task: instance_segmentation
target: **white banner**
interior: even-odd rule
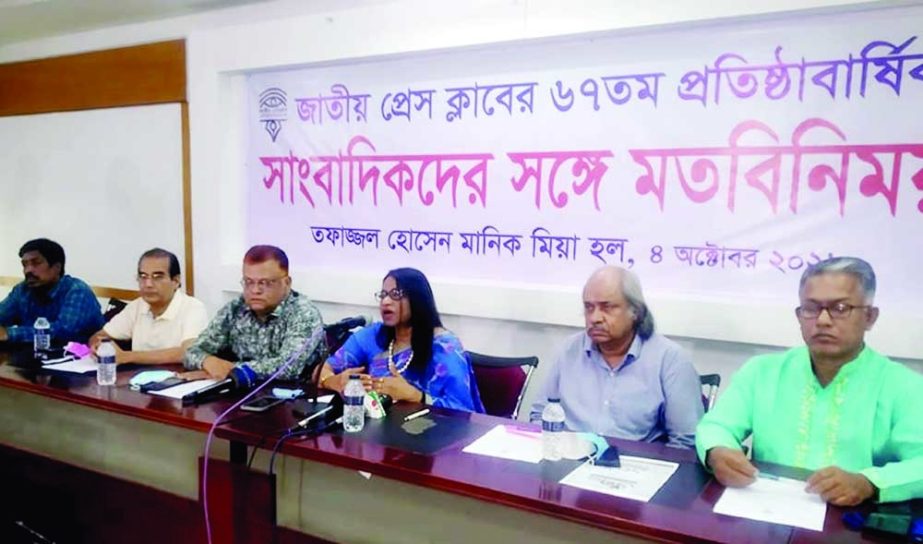
[[[831,255],[858,255],[870,260],[880,275],[878,303],[916,314],[923,296],[915,281],[923,265],[918,246],[923,234],[923,36],[923,9],[911,8],[736,25],[732,32],[688,29],[465,50],[249,75],[247,176],[250,242],[276,243],[288,251],[295,264],[336,270],[365,269],[381,274],[396,266],[418,266],[433,278],[501,281],[529,285],[581,285],[591,270],[608,262],[637,270],[647,290],[713,300],[793,298],[793,285],[806,265]]]

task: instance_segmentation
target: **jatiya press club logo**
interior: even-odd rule
[[[271,87],[262,91],[259,96],[259,118],[274,143],[282,128],[282,124],[287,118],[287,95],[281,88]]]

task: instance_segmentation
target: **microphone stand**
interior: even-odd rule
[[[202,485],[201,491],[206,529],[207,543],[212,544],[210,518],[208,508],[208,495],[207,491],[208,471],[209,451],[215,430],[224,418],[229,414],[258,394],[283,373],[307,350],[308,346],[315,345],[324,337],[324,329],[322,326],[308,338],[295,353],[290,356],[264,383],[258,386],[219,415],[212,424],[208,433],[204,450]]]

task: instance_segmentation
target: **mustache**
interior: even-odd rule
[[[38,279],[35,275],[31,274],[25,274],[25,279],[27,280],[31,280]]]

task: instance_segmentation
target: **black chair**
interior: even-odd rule
[[[321,368],[328,357],[336,352],[348,339],[353,333],[355,329],[343,329],[335,324],[329,324],[324,326],[324,331],[325,335],[324,339],[325,349],[316,351],[314,357],[308,361],[299,376],[299,381],[303,383],[308,384],[316,389],[316,386]]]
[[[536,356],[518,357],[503,357],[491,356],[468,351],[467,355],[474,372],[479,392],[487,414],[514,419],[518,416],[524,394],[534,370],[538,365],[539,360]]]
[[[706,412],[710,410],[714,405],[721,380],[720,374],[715,373],[715,374],[700,375],[700,381],[703,388],[703,393],[702,398],[705,409]]]
[[[119,299],[115,298],[110,298],[104,311],[104,319],[107,324],[112,318],[123,310],[127,305],[127,303]]]

